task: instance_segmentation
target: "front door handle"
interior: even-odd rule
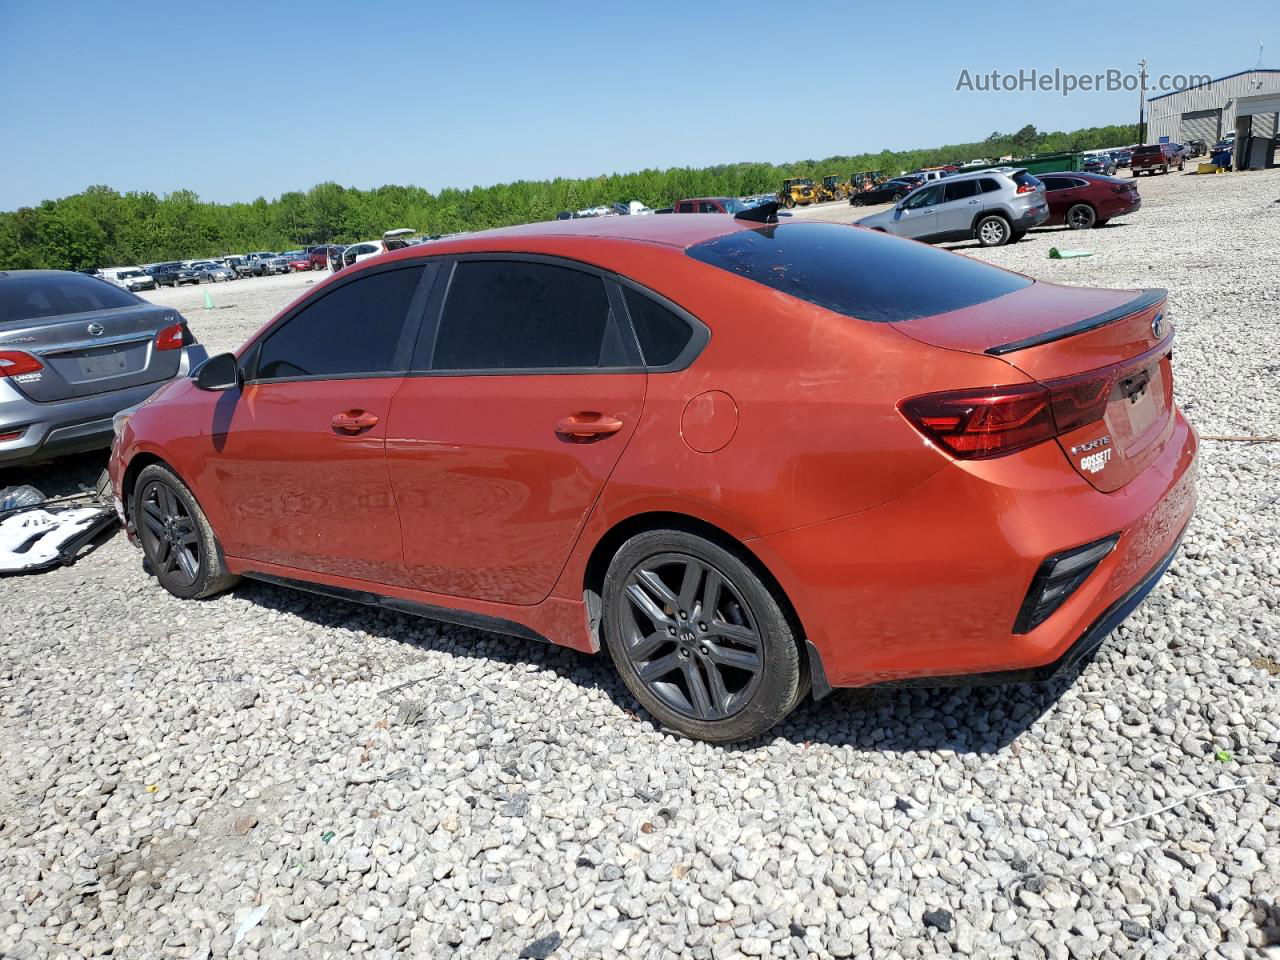
[[[589,440],[615,433],[622,429],[624,424],[621,420],[594,412],[587,411],[573,414],[559,420],[556,425],[556,432],[563,437],[576,441]]]
[[[378,417],[374,414],[360,410],[350,410],[333,416],[331,423],[332,428],[337,432],[355,435],[371,428],[378,423]]]

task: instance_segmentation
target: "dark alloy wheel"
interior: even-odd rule
[[[863,197],[856,196],[850,200],[851,204],[855,206],[861,206],[865,205],[865,201]]]
[[[179,587],[191,587],[196,581],[200,571],[202,546],[193,520],[185,507],[168,484],[161,480],[152,480],[141,489],[138,501],[140,508],[138,530],[143,540],[144,548],[153,568],[159,577]]]
[[[1083,203],[1074,205],[1068,209],[1066,219],[1070,229],[1091,229],[1096,223],[1096,213],[1090,205]]]
[[[147,567],[167,591],[183,599],[206,597],[231,587],[239,578],[228,573],[222,561],[212,529],[195,499],[173,472],[163,465],[153,463],[142,470],[134,486],[131,517],[142,547]]]
[[[642,682],[668,707],[699,721],[718,721],[739,712],[757,688],[764,665],[764,654],[756,621],[738,589],[720,572],[698,558],[684,554],[661,554],[637,566],[627,578],[623,603],[618,611],[624,652]]]
[[[604,633],[613,658],[627,686],[651,713],[666,726],[694,737],[719,742],[748,738],[764,732],[786,716],[803,694],[798,644],[772,592],[740,557],[713,543],[688,533],[668,530],[639,534],[623,545],[611,565],[605,584]]]

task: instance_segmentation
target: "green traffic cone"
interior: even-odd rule
[[[214,309],[214,305],[210,294],[207,289],[204,293],[204,309]]]

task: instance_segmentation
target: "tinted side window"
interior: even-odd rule
[[[331,376],[393,372],[401,368],[395,359],[411,302],[424,269],[420,265],[363,276],[318,297],[264,339],[258,363],[258,379],[306,376]]]
[[[931,186],[920,190],[911,195],[904,203],[904,207],[908,209],[915,209],[935,204],[941,199],[941,186]]]
[[[652,299],[624,286],[625,301],[640,344],[645,363],[651,367],[660,367],[671,363],[676,359],[692,337],[694,331],[684,320]]]
[[[977,181],[973,180],[961,180],[945,183],[945,202],[971,198],[978,193]]]
[[[611,317],[607,293],[600,276],[551,264],[514,261],[462,261],[455,267],[437,334],[432,367],[437,370],[485,370],[554,369],[622,366],[626,363],[620,338]]]
[[[1000,189],[1000,185],[998,181],[992,178],[983,178],[979,181],[981,191],[982,193],[995,192]]]
[[[1048,191],[1054,191],[1068,188],[1073,185],[1072,181],[1064,178],[1046,176],[1041,178],[1047,192]]]

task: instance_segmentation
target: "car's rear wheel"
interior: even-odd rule
[[[195,599],[207,597],[230,588],[240,579],[227,572],[212,529],[199,505],[186,487],[168,467],[151,463],[140,472],[134,487],[132,517],[150,570],[164,588],[173,595],[183,599]]]
[[[661,724],[691,737],[713,742],[741,741],[764,733],[785,717],[802,697],[801,660],[797,639],[774,593],[738,555],[708,540],[681,530],[657,530],[636,535],[621,547],[611,563],[604,586],[603,634],[613,660],[628,689]]]
[[[1066,216],[1067,223],[1071,229],[1091,229],[1096,223],[1096,213],[1090,205],[1083,203],[1072,205],[1068,210]]]
[[[1026,235],[1026,231],[1022,230],[1013,230],[1010,235],[1009,242],[1010,244],[1019,242]]]
[[[865,202],[864,198],[860,197],[855,197],[850,200],[852,205],[857,206],[864,206]]]
[[[978,223],[975,231],[977,238],[982,246],[987,247],[1004,245],[1009,242],[1012,232],[1008,222],[1003,217],[994,215],[982,218]]]

